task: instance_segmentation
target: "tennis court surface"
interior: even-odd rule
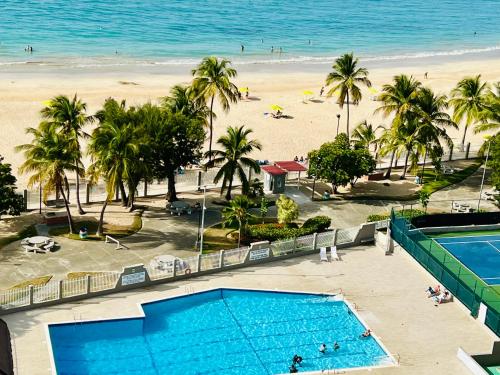
[[[442,246],[465,266],[477,275],[488,285],[500,285],[500,234],[493,235],[468,236],[461,236],[434,238],[434,240]]]

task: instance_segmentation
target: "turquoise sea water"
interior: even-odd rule
[[[0,5],[0,64],[11,64],[15,62],[44,62],[64,59],[89,64],[114,63],[125,61],[136,63],[182,63],[196,61],[203,56],[211,54],[225,56],[240,62],[297,61],[321,61],[351,50],[368,59],[382,59],[408,55],[417,56],[459,54],[500,49],[499,0],[358,0],[77,0],[1,0]],[[34,54],[24,52],[25,45],[33,46]],[[245,51],[241,53],[241,44],[245,45]],[[271,53],[272,46],[277,52]]]
[[[154,375],[198,375],[202,374],[233,375],[266,375],[287,373],[295,353],[304,358],[298,372],[369,366],[393,363],[387,354],[373,337],[363,338],[358,337],[366,329],[343,301],[336,301],[328,296],[305,294],[281,293],[221,289],[143,305],[146,318],[96,322],[50,325],[49,330],[58,375],[129,374]],[[327,351],[323,354],[317,351],[322,342],[327,344]],[[341,347],[336,351],[332,350],[335,340]]]

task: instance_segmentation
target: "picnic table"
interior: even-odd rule
[[[171,215],[177,214],[179,216],[184,213],[190,214],[192,213],[192,209],[190,205],[186,202],[179,200],[171,203],[167,208],[170,212]]]
[[[36,253],[40,252],[45,253],[49,251],[54,247],[55,243],[50,237],[42,236],[34,236],[32,237],[28,237],[21,241],[21,245],[22,245],[26,252],[32,252]]]

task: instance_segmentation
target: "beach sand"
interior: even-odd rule
[[[244,125],[254,130],[253,137],[262,143],[263,151],[254,154],[255,158],[273,160],[289,160],[297,156],[306,156],[309,151],[334,138],[337,125],[336,114],[341,114],[340,131],[346,131],[346,105],[342,111],[336,103],[336,98],[319,97],[319,91],[330,68],[324,65],[301,69],[300,65],[291,69],[276,65],[262,69],[258,67],[237,67],[240,72],[236,81],[238,87],[249,87],[251,98],[232,105],[229,113],[223,113],[217,104],[215,108],[218,117],[214,124],[214,141],[230,126]],[[24,66],[0,70],[0,155],[5,156],[5,162],[11,163],[15,172],[23,161],[23,154],[15,153],[14,146],[31,141],[25,133],[26,127],[36,127],[40,121],[39,113],[44,101],[58,94],[72,95],[76,93],[87,103],[90,115],[98,110],[106,98],[126,99],[129,105],[137,105],[149,101],[156,102],[159,97],[167,95],[171,86],[180,83],[188,84],[191,79],[189,66],[183,72],[178,66],[173,74],[168,67],[156,67],[152,69],[136,67],[69,69],[62,67],[45,68],[38,66]],[[382,85],[390,82],[394,75],[403,73],[412,75],[437,92],[448,94],[458,80],[466,76],[481,74],[483,79],[491,82],[500,80],[500,56],[491,59],[443,62],[438,60],[426,60],[425,62],[399,65],[395,63],[377,67],[369,67],[369,77],[375,89],[380,90]],[[370,99],[374,95],[364,87],[362,100],[358,106],[351,105],[351,130],[361,121],[366,119],[374,125],[389,124],[390,120],[373,114],[379,103]],[[289,119],[275,119],[263,114],[271,111],[271,104],[281,105]],[[467,139],[473,144],[482,144],[484,134],[475,135],[469,130]],[[450,130],[449,134],[456,143],[460,142],[462,131]],[[315,93],[313,101],[304,101],[303,90],[310,90]],[[28,176],[18,176],[20,188],[25,185]],[[95,125],[89,125],[85,131],[90,132]],[[424,72],[428,72],[428,79],[424,79]]]

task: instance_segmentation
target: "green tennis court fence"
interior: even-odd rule
[[[472,316],[477,317],[481,301],[488,307],[485,324],[500,337],[500,288],[488,285],[481,279],[458,261],[436,242],[414,227],[408,219],[399,215],[392,209],[391,216],[391,236],[397,242],[447,289],[471,311]]]

